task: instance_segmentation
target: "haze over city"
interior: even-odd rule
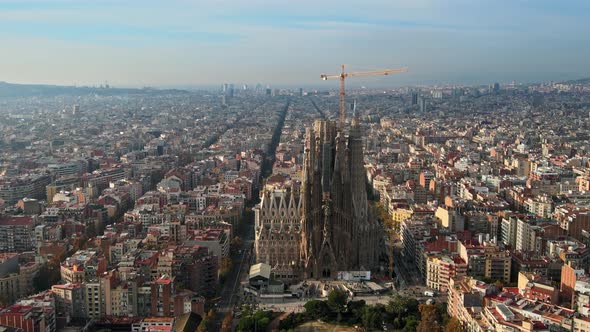
[[[375,332],[590,332],[590,42],[590,1],[497,0],[236,1],[0,0],[0,332]]]
[[[446,83],[469,84],[490,82],[525,82],[574,79],[590,76],[590,46],[586,32],[590,30],[590,3],[586,1],[556,1],[546,0],[524,1],[417,0],[407,1],[264,1],[83,1],[64,0],[9,1],[1,0],[0,5],[0,53],[0,80],[16,83],[37,83],[67,85],[97,85],[107,82],[115,86],[140,87],[144,86],[179,87],[216,86],[224,82],[257,83],[290,86],[318,86],[318,74],[337,72],[341,63],[348,64],[352,70],[362,70],[408,66],[411,72],[394,80],[378,79],[356,80],[352,85],[389,86]]]

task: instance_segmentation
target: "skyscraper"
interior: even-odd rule
[[[362,137],[357,118],[353,117],[349,134],[347,138],[342,129],[337,130],[334,121],[315,121],[313,128],[306,129],[306,142],[304,156],[304,174],[302,196],[301,268],[304,278],[335,278],[338,271],[371,270],[378,262],[378,245],[380,237],[380,226],[369,210],[365,186],[366,184],[363,156]]]
[[[419,100],[419,108],[421,113],[425,113],[427,108],[426,105],[426,99],[424,97],[420,97]]]
[[[488,90],[489,93],[491,94],[495,94],[499,93],[500,87],[499,83],[495,82],[497,83],[490,84]]]
[[[418,99],[419,95],[418,92],[412,92],[411,96],[412,98],[411,106],[412,105],[417,105],[418,103]]]
[[[229,87],[228,95],[229,97],[233,97],[234,95],[234,84],[230,84]]]

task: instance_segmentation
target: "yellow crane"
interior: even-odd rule
[[[372,71],[360,72],[350,72],[348,73],[344,71],[344,65],[341,65],[341,73],[337,75],[331,75],[321,74],[321,79],[326,80],[330,79],[339,78],[340,80],[340,105],[339,124],[339,128],[343,129],[346,118],[345,107],[345,78],[352,76],[362,76],[385,75],[407,72],[407,68],[393,69],[388,69]]]

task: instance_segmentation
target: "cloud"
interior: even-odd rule
[[[410,66],[411,72],[382,82],[408,83],[421,81],[448,81],[466,79],[483,81],[509,79],[526,80],[540,77],[539,66],[546,73],[590,75],[584,58],[590,56],[590,47],[583,32],[590,29],[590,9],[587,2],[575,1],[556,2],[547,0],[486,0],[418,1],[367,0],[362,3],[339,0],[311,1],[256,0],[158,1],[92,1],[88,0],[0,1],[0,49],[3,59],[0,63],[0,80],[52,82],[110,82],[129,85],[196,84],[227,81],[283,83],[314,82],[320,72],[336,70],[340,63],[352,64],[357,69]]]

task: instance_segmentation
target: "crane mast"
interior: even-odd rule
[[[390,74],[407,72],[407,68],[395,69],[387,69],[375,71],[359,72],[345,72],[344,65],[341,65],[341,73],[338,75],[329,75],[321,74],[320,77],[324,80],[338,78],[340,79],[339,106],[339,121],[338,126],[341,131],[344,127],[345,121],[346,121],[345,98],[345,79],[350,76],[361,76],[384,75],[388,75]]]

